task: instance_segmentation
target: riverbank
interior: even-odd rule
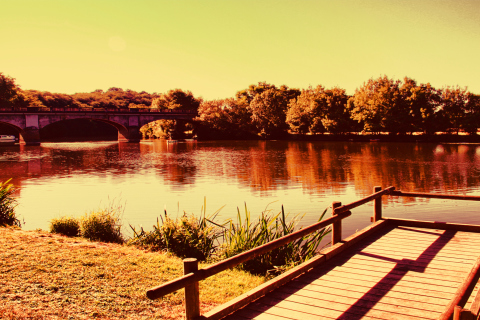
[[[69,238],[42,231],[28,231],[12,228],[0,228],[0,314],[1,319],[172,319],[179,320],[184,318],[183,289],[153,302],[145,297],[146,290],[182,275],[183,265],[181,259],[165,254],[144,251],[131,246],[93,242],[80,238]],[[229,270],[200,282],[201,310],[205,312],[261,284],[265,279],[237,270]]]

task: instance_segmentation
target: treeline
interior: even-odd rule
[[[416,133],[431,134],[438,132],[476,134],[480,116],[480,96],[469,92],[466,88],[454,87],[435,88],[429,84],[419,84],[414,80],[407,77],[402,80],[394,80],[385,76],[369,80],[357,89],[353,95],[347,95],[344,89],[337,87],[328,89],[321,85],[300,90],[261,82],[238,92],[235,97],[218,100],[205,100],[195,97],[191,92],[177,89],[162,93],[137,92],[113,87],[106,91],[96,90],[90,93],[78,93],[71,95],[32,90],[22,90],[15,84],[14,79],[0,73],[0,108],[12,107],[63,108],[100,108],[109,109],[136,108],[181,109],[198,110],[198,116],[192,124],[180,126],[180,129],[194,130],[198,137],[208,139],[283,138],[289,134],[343,134],[356,132],[400,134],[400,135]],[[165,137],[173,127],[173,122],[163,120],[141,128],[145,137]],[[178,124],[174,129],[179,130]]]

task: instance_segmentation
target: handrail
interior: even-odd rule
[[[350,210],[354,208],[362,205],[366,203],[380,198],[384,195],[389,194],[395,190],[395,187],[392,186],[375,193],[371,195],[359,200],[346,205],[341,206],[335,209],[336,212],[342,212]]]
[[[236,266],[255,257],[282,246],[292,241],[300,238],[310,233],[323,228],[333,223],[341,220],[351,215],[351,211],[346,211],[336,215],[297,231],[265,244],[209,266],[205,268],[170,281],[147,291],[147,297],[151,299],[156,299],[175,291],[183,288],[193,282],[196,282],[207,278],[222,271]]]
[[[391,196],[416,197],[431,198],[443,199],[456,200],[463,200],[480,201],[480,196],[462,196],[458,195],[436,194],[423,193],[405,192],[392,190],[390,193]]]

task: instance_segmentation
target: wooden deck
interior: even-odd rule
[[[408,227],[390,227],[372,235],[341,253],[334,258],[302,275],[232,314],[224,319],[299,319],[303,320],[316,319],[438,319],[454,296],[480,255],[480,233]]]
[[[148,290],[146,295],[152,300],[185,287],[185,314],[187,320],[224,320],[267,319],[277,320],[342,319],[346,320],[369,319],[403,320],[408,319],[469,320],[480,319],[480,290],[476,287],[480,277],[480,225],[472,225],[387,218],[382,215],[382,196],[435,198],[457,200],[480,201],[480,196],[474,196],[412,193],[396,191],[394,187],[385,188],[375,187],[372,195],[343,206],[338,202],[332,203],[332,216],[314,224],[252,249],[199,270],[196,259],[184,259],[184,276]],[[331,226],[332,235],[331,246],[302,264],[242,295],[202,315],[200,308],[198,282],[222,271],[233,267],[311,233]],[[342,221],[352,214],[351,210],[369,202],[375,202],[371,225],[349,237],[342,239]]]

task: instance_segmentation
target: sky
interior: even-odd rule
[[[254,0],[151,0],[97,0],[93,1],[53,0],[0,0],[0,72],[13,77],[21,88],[62,93],[90,92],[99,89],[106,90],[111,87],[161,93],[177,88],[190,91],[196,96],[207,100],[234,97],[236,92],[259,82],[302,89],[319,85],[329,88],[337,86],[352,94],[367,80],[385,75],[394,79],[413,78],[419,83],[431,83],[434,87],[455,86],[468,87],[469,91],[480,95],[480,1],[476,0],[315,0]]]

